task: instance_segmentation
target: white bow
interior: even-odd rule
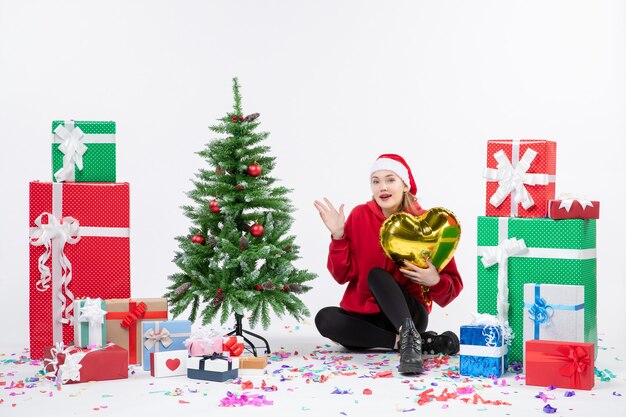
[[[60,125],[55,128],[54,133],[62,139],[62,143],[57,148],[64,154],[63,159],[63,166],[53,175],[58,182],[71,181],[75,181],[75,164],[79,170],[83,170],[83,154],[88,150],[87,146],[83,143],[84,133],[79,127],[74,127],[73,122],[66,122],[66,126]]]
[[[549,178],[547,174],[540,174],[526,173],[537,154],[533,149],[527,148],[523,156],[514,167],[502,149],[493,155],[498,164],[496,169],[486,168],[483,176],[490,181],[498,181],[499,186],[495,193],[490,197],[490,203],[495,207],[499,207],[510,193],[514,205],[521,204],[524,209],[527,209],[534,205],[534,201],[526,189],[525,185],[545,185],[549,183]]]
[[[509,238],[495,247],[491,247],[487,248],[485,255],[482,256],[481,261],[486,269],[487,268],[497,263],[498,265],[498,285],[497,318],[503,327],[508,326],[508,311],[509,307],[508,298],[508,258],[515,255],[525,252],[528,250],[523,239]]]
[[[65,355],[65,359],[63,364],[59,366],[58,376],[63,385],[70,381],[80,381],[80,370],[82,366],[80,362],[84,357],[86,353],[80,351],[73,354],[67,353]]]
[[[587,207],[594,207],[592,202],[584,196],[571,193],[561,193],[558,199],[562,200],[558,208],[565,208],[566,211],[569,212],[574,201],[578,201],[581,205],[583,210]]]
[[[106,316],[107,312],[101,308],[101,299],[92,299],[88,298],[84,300],[84,305],[80,307],[75,325],[78,326],[80,322],[89,322],[89,344],[103,344],[107,341],[101,339],[100,335],[102,327],[101,327],[104,323],[104,317]]]
[[[34,246],[44,246],[45,250],[38,260],[38,268],[40,272],[40,278],[36,285],[36,289],[43,292],[50,288],[51,276],[50,268],[46,264],[52,252],[52,244],[53,238],[56,243],[53,250],[59,255],[59,261],[61,268],[61,273],[62,291],[59,292],[58,296],[61,300],[62,311],[61,312],[61,322],[65,323],[69,323],[69,316],[73,308],[72,304],[74,297],[68,287],[72,277],[72,267],[71,263],[64,252],[65,243],[74,244],[80,240],[79,221],[71,217],[65,217],[60,221],[52,214],[45,212],[36,218],[34,222],[37,227],[30,233],[30,243]],[[63,293],[64,291],[70,302],[66,304],[66,299]],[[45,216],[47,219],[47,223],[41,222]]]

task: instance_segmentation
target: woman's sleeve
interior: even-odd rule
[[[339,284],[345,284],[358,276],[358,267],[355,256],[351,247],[352,227],[353,217],[351,212],[346,221],[344,229],[344,235],[342,239],[332,239],[329,248],[329,252],[327,266],[330,273]]]
[[[440,277],[440,282],[430,288],[430,295],[432,300],[442,307],[446,306],[458,296],[463,288],[463,283],[460,275],[458,271],[454,257],[453,257],[443,270],[439,273]]]

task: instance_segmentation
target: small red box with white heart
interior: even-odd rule
[[[151,376],[156,377],[168,377],[186,375],[187,372],[186,367],[188,355],[187,350],[173,350],[175,351],[152,352],[150,354],[150,362],[151,366],[150,371]]]

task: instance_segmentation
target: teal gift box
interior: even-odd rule
[[[52,121],[52,168],[54,182],[116,182],[116,123],[112,121],[58,121]]]
[[[74,345],[83,348],[90,346],[94,346],[99,347],[106,346],[106,316],[105,301],[98,298],[92,299],[87,297],[87,299],[74,300]]]
[[[187,350],[184,341],[191,336],[191,322],[188,320],[173,320],[169,321],[151,321],[142,323],[142,359],[143,369],[147,371],[151,371],[150,353],[155,352],[159,352],[181,350]]]
[[[579,285],[584,287],[584,342],[597,344],[596,303],[596,224],[594,219],[586,220],[578,219],[556,220],[545,218],[516,218],[479,216],[478,221],[478,256],[477,260],[478,294],[478,313],[498,314],[498,300],[499,288],[503,288],[508,304],[508,321],[514,335],[509,350],[509,361],[523,361],[524,293],[524,284],[534,283],[568,285]],[[523,242],[524,249],[520,253],[510,254],[511,240]]]

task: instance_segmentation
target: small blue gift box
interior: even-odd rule
[[[219,382],[223,382],[228,380],[237,378],[239,365],[238,358],[228,357],[221,354],[213,354],[199,357],[189,357],[187,360],[187,374],[188,378]]]
[[[460,374],[466,376],[479,377],[498,377],[505,373],[507,368],[507,356],[508,350],[507,345],[503,343],[503,339],[501,330],[499,326],[489,325],[466,325],[460,327]]]
[[[157,352],[181,350],[186,350],[184,343],[185,339],[189,338],[191,333],[191,322],[188,320],[174,320],[170,321],[152,321],[148,322],[144,321],[142,324],[142,359],[143,369],[147,371],[151,370],[150,359],[150,352]]]

